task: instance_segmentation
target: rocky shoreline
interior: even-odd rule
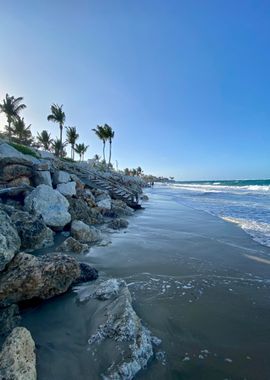
[[[33,156],[23,154],[0,139],[0,338],[3,345],[0,355],[0,379],[37,379],[35,345],[30,332],[20,325],[20,308],[27,304],[48,299],[66,292],[73,286],[82,283],[96,280],[98,276],[97,270],[89,265],[82,262],[82,254],[88,251],[91,246],[103,240],[103,233],[128,227],[127,217],[133,214],[135,209],[140,207],[139,199],[143,198],[142,189],[145,184],[140,178],[128,177],[112,171],[100,172],[86,163],[71,163],[57,158],[47,152],[33,151]],[[96,282],[95,287],[95,297],[105,300],[108,319],[104,324],[104,333],[101,340],[108,339],[125,342],[132,352],[127,352],[127,356],[133,359],[128,362],[118,363],[108,374],[108,378],[121,379],[132,379],[137,372],[146,365],[153,354],[152,342],[150,332],[141,325],[141,321],[134,311],[130,294],[124,282],[120,280],[110,280],[105,283]],[[101,327],[97,327],[96,334],[100,335]],[[92,343],[96,340],[90,338]]]

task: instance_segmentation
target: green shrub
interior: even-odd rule
[[[10,145],[18,151],[24,154],[30,155],[36,158],[39,158],[38,154],[35,152],[30,148],[24,145],[19,144],[10,142],[9,145]]]

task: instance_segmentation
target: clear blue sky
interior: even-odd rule
[[[115,140],[113,146],[113,160],[117,159],[121,168],[142,166],[145,171],[157,174],[174,176],[178,179],[207,179],[270,178],[270,1],[228,0],[167,0],[121,0],[86,1],[52,0],[40,1],[20,0],[6,1],[0,0],[0,33],[1,37],[0,74],[0,95],[2,100],[6,92],[15,96],[23,96],[28,107],[24,114],[26,121],[32,124],[33,132],[47,128],[55,137],[58,133],[57,126],[47,122],[46,118],[51,102],[63,104],[67,119],[66,125],[77,126],[81,141],[89,145],[88,158],[101,151],[101,144],[90,131],[98,124],[109,123],[115,131]]]

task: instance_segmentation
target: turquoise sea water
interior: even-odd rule
[[[213,215],[223,218],[223,219],[237,224],[255,240],[263,245],[270,246],[270,179],[258,180],[206,181],[177,182],[164,185],[169,187],[171,191],[174,190],[174,196],[179,202],[191,207],[208,212]]]

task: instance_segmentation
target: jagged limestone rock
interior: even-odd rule
[[[40,185],[32,191],[25,199],[25,209],[30,212],[36,215],[41,215],[46,225],[52,227],[56,227],[60,228],[63,227],[71,221],[71,216],[68,211],[69,204],[66,198],[56,190],[47,185]]]
[[[7,380],[37,380],[36,365],[35,344],[30,333],[26,328],[22,327],[17,327],[12,330],[11,334],[7,337],[3,345],[2,351],[0,353],[0,379]]]

